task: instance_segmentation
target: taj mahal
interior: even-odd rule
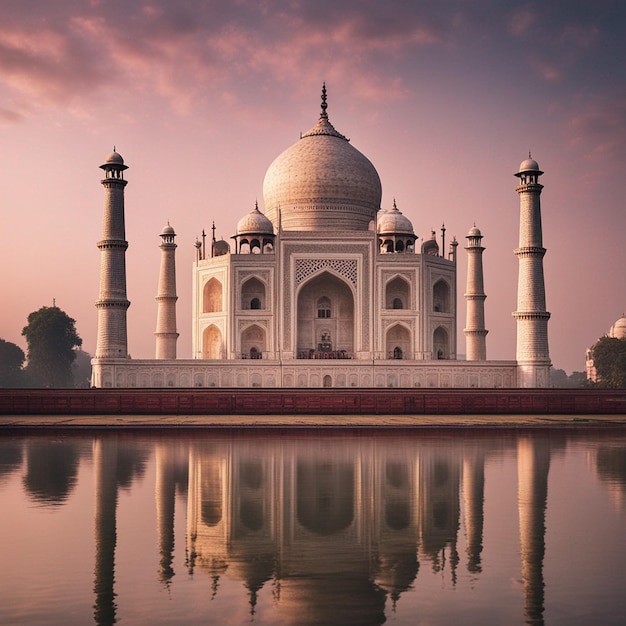
[[[375,166],[330,123],[324,85],[318,122],[270,164],[263,183],[264,212],[257,205],[239,220],[231,243],[212,235],[196,241],[193,268],[192,359],[177,359],[175,232],[169,222],[160,234],[161,261],[158,284],[155,359],[131,359],[128,352],[127,322],[125,206],[124,199],[126,163],[115,149],[103,163],[104,211],[102,239],[97,243],[101,256],[97,344],[92,366],[92,386],[106,388],[315,387],[508,388],[549,387],[548,313],[546,309],[540,200],[539,165],[530,157],[522,162],[517,173],[520,210],[519,247],[514,251],[519,265],[516,319],[517,343],[515,359],[504,361],[487,359],[482,233],[475,225],[468,232],[464,249],[467,255],[465,359],[457,359],[457,266],[458,242],[454,236],[446,246],[444,228],[439,242],[434,232],[421,243],[412,223],[396,206],[381,209],[382,186]]]

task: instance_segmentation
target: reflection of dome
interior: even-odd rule
[[[316,126],[306,133],[293,145],[277,157],[267,170],[263,188],[267,216],[276,225],[280,222],[283,229],[295,231],[330,230],[367,230],[370,222],[376,219],[376,214],[380,207],[381,187],[380,179],[372,163],[332,126],[326,114],[326,93],[324,88],[322,96],[322,113]]]
[[[256,234],[274,234],[273,225],[269,219],[258,210],[258,203],[253,210],[242,218],[238,223],[237,228],[237,235]]]
[[[615,323],[611,328],[609,332],[609,337],[621,339],[626,339],[626,316],[623,316],[615,322]]]
[[[378,219],[377,232],[380,234],[414,234],[413,226],[410,220],[401,213],[397,208],[395,200],[394,201],[392,209],[379,213]]]
[[[379,588],[369,579],[366,572],[355,572],[348,570],[330,574],[319,574],[309,577],[306,573],[280,578],[280,597],[277,607],[284,624],[293,625],[327,626],[329,624],[358,624],[364,626],[379,626],[385,623],[385,592]]]

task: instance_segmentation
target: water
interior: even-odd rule
[[[0,624],[199,624],[318,625],[577,624],[623,624],[626,607],[626,430],[604,429],[600,431],[386,431],[351,434],[196,431],[176,434],[114,432],[0,437]]]

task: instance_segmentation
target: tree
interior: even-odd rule
[[[71,368],[75,388],[89,388],[91,381],[91,363],[92,355],[80,349],[78,349],[74,351],[75,353],[75,359]]]
[[[18,387],[23,386],[25,380],[24,371],[22,367],[26,356],[20,347],[13,343],[0,339],[0,387]]]
[[[33,383],[38,386],[49,387],[73,387],[73,381],[71,368],[76,356],[74,348],[82,346],[82,340],[78,335],[75,328],[75,320],[69,317],[66,313],[56,306],[43,307],[28,316],[28,324],[22,331],[28,346],[28,364],[27,369]]]
[[[597,376],[599,384],[604,387],[617,388],[626,388],[626,339],[621,339],[613,337],[602,337],[594,345],[592,349],[594,365],[596,369]]]

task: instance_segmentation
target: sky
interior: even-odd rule
[[[375,164],[383,185],[382,209],[391,208],[394,199],[422,239],[445,223],[447,240],[458,238],[458,353],[465,353],[465,235],[475,223],[483,232],[488,359],[515,358],[515,323],[519,202],[514,174],[530,151],[543,172],[542,210],[550,352],[553,365],[568,372],[584,370],[584,352],[626,311],[626,220],[620,183],[626,161],[626,5],[622,0],[553,1],[275,0],[143,0],[2,0],[0,31],[0,227],[3,233],[0,248],[0,337],[27,349],[21,333],[30,312],[55,303],[74,319],[85,350],[95,353],[100,256],[96,244],[101,237],[103,197],[101,164],[115,145],[127,164],[126,211],[129,352],[133,358],[154,358],[160,231],[169,220],[177,232],[178,357],[191,358],[191,281],[196,237],[215,222],[217,236],[230,241],[238,220],[258,203],[263,211],[262,182],[270,162],[318,121],[322,81],[327,83],[329,121]]]

